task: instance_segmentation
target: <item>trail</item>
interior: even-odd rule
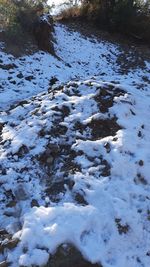
[[[0,52],[1,75],[0,104],[0,209],[0,262],[9,263],[11,267],[26,266],[46,266],[47,262],[51,263],[58,246],[68,243],[74,245],[89,262],[105,267],[150,267],[150,200],[149,196],[150,184],[149,172],[150,160],[150,93],[149,89],[150,77],[150,64],[148,60],[141,59],[142,65],[130,64],[130,69],[125,63],[133,63],[133,48],[126,55],[126,62],[119,63],[120,56],[124,61],[125,55],[122,46],[114,43],[83,36],[78,32],[61,24],[55,24],[56,52],[61,61],[51,55],[41,52],[28,56],[17,58]]]

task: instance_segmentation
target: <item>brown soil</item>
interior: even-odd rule
[[[19,57],[25,55],[31,55],[38,51],[39,50],[37,45],[34,39],[31,35],[27,34],[24,35],[16,40],[12,39],[5,34],[4,32],[0,32],[0,42],[4,42],[5,44],[3,51],[9,54],[11,54],[16,57]]]
[[[120,71],[122,74],[126,74],[128,70],[133,69],[139,66],[144,69],[145,65],[145,60],[149,61],[150,59],[150,50],[148,44],[144,44],[140,41],[133,38],[134,37],[127,36],[117,33],[109,32],[102,30],[98,29],[95,25],[87,21],[82,20],[78,19],[74,19],[70,20],[57,20],[66,26],[67,26],[70,31],[77,31],[85,38],[93,38],[93,42],[97,41],[100,42],[109,42],[115,45],[119,45],[120,54],[117,61],[118,65],[120,65]]]

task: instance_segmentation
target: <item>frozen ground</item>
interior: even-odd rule
[[[150,187],[149,169],[150,163],[150,92],[149,88],[150,76],[150,62],[145,61],[143,67],[138,66],[128,70],[123,75],[117,59],[122,52],[119,46],[106,42],[99,42],[90,38],[86,39],[77,32],[68,31],[64,26],[56,25],[56,50],[60,60],[42,52],[16,59],[1,52],[0,64],[2,68],[1,72],[0,103],[1,112],[0,119],[0,210],[1,214],[0,223],[1,253],[0,260],[11,263],[11,267],[24,266],[42,266],[49,261],[59,245],[67,243],[73,244],[80,250],[84,257],[93,263],[98,263],[105,267],[150,267],[150,199],[149,195]],[[128,55],[127,61],[133,60]]]

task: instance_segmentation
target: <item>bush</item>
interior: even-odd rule
[[[47,0],[41,0],[43,1],[35,0],[19,0],[21,1],[15,0],[0,0],[0,11],[1,15],[0,20],[2,30],[5,30],[6,35],[11,38],[15,39],[20,37],[24,32],[28,32],[32,33],[33,28],[34,24],[38,17],[40,15],[48,8],[47,4]]]
[[[74,13],[75,14],[79,14],[75,16],[89,20],[93,22],[100,28],[104,28],[111,31],[118,31],[124,34],[130,34],[134,36],[149,42],[150,44],[150,39],[149,35],[150,29],[150,0],[93,0],[82,0],[82,3],[80,7],[78,7],[78,12],[76,12],[77,7],[73,7],[69,10],[62,13],[62,18],[65,13],[65,18],[70,16],[71,17],[75,17]]]

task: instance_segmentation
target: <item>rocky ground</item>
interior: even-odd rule
[[[16,58],[1,51],[2,82],[0,92],[1,106],[0,125],[0,208],[1,212],[0,229],[0,266],[23,266],[88,267],[92,266],[113,267],[150,267],[150,231],[149,222],[150,218],[149,179],[150,145],[149,130],[150,110],[149,97],[150,65],[148,56],[138,57],[142,64],[138,64],[131,68],[126,66],[126,72],[122,72],[122,66],[119,62],[119,57],[123,55],[122,63],[126,64],[125,55],[119,44],[115,44],[94,38],[81,36],[78,32],[59,24],[55,26],[56,49],[58,58],[39,51],[33,55]],[[126,60],[130,62],[133,58],[128,52]]]

